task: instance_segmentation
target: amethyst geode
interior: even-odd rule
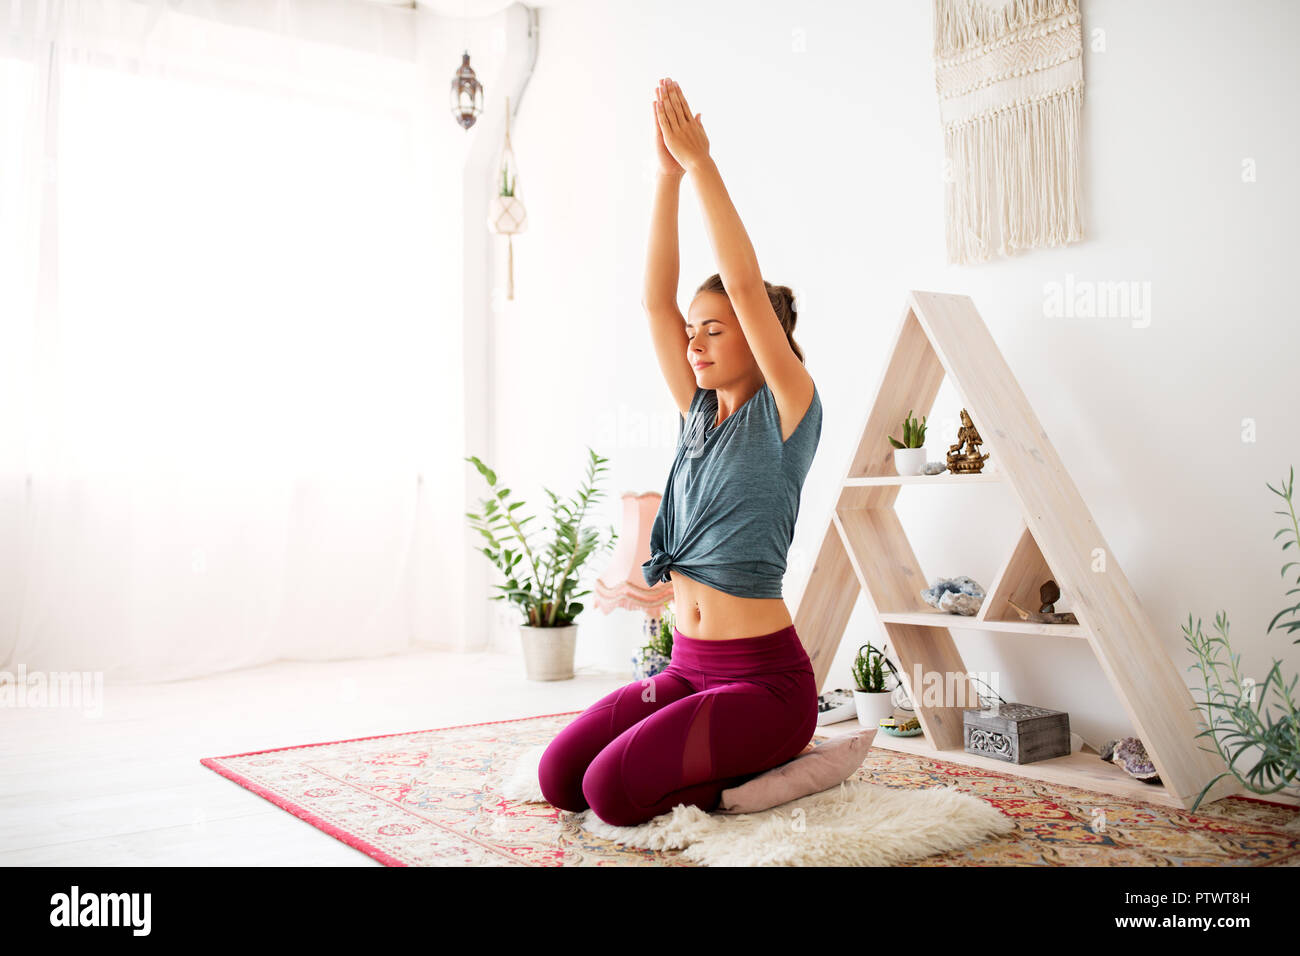
[[[1129,736],[1107,742],[1101,751],[1100,758],[1114,763],[1122,768],[1134,778],[1153,783],[1159,783],[1159,774],[1139,738]]]

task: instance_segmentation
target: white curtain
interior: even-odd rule
[[[440,181],[432,156],[450,121],[443,86],[430,86],[412,12],[348,0],[186,2],[182,0],[0,1],[0,417],[0,668],[99,671],[109,680],[176,679],[281,659],[331,659],[391,654],[438,638],[432,615],[455,617],[461,595],[436,591],[439,540],[460,544],[464,522],[456,477],[465,466],[457,443],[463,401],[447,340],[456,341],[458,268],[445,254],[461,225],[454,182]],[[434,64],[444,86],[456,65]]]

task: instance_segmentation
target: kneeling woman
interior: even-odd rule
[[[790,289],[763,281],[749,240],[708,151],[708,140],[676,84],[662,80],[654,104],[656,145],[660,166],[649,248],[644,302],[659,363],[682,416],[678,446],[651,536],[652,558],[642,567],[647,583],[672,582],[677,622],[670,666],[650,679],[626,685],[591,705],[550,743],[539,766],[539,783],[548,802],[567,811],[590,809],[609,825],[634,826],[682,804],[715,810],[722,792],[809,749],[817,718],[817,690],[813,668],[782,598],[782,583],[803,485],[820,439],[821,401],[792,335],[796,317]],[[678,279],[677,212],[680,181],[688,171],[694,179],[720,270],[699,287],[684,319],[675,302]]]

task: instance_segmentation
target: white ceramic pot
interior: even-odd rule
[[[894,707],[891,691],[873,692],[865,692],[854,688],[854,697],[859,723],[863,728],[874,729],[878,728],[880,719],[892,716]]]
[[[896,470],[899,476],[921,475],[927,462],[926,455],[926,448],[923,446],[919,448],[893,449]]]
[[[538,627],[530,625],[520,625],[520,631],[527,679],[541,681],[572,679],[574,675],[574,660],[577,623],[561,627]]]

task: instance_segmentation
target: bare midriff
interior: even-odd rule
[[[676,568],[672,568],[669,574],[674,587],[675,626],[685,636],[706,640],[723,640],[767,635],[791,626],[793,622],[783,598],[745,598],[725,593],[687,577]]]

